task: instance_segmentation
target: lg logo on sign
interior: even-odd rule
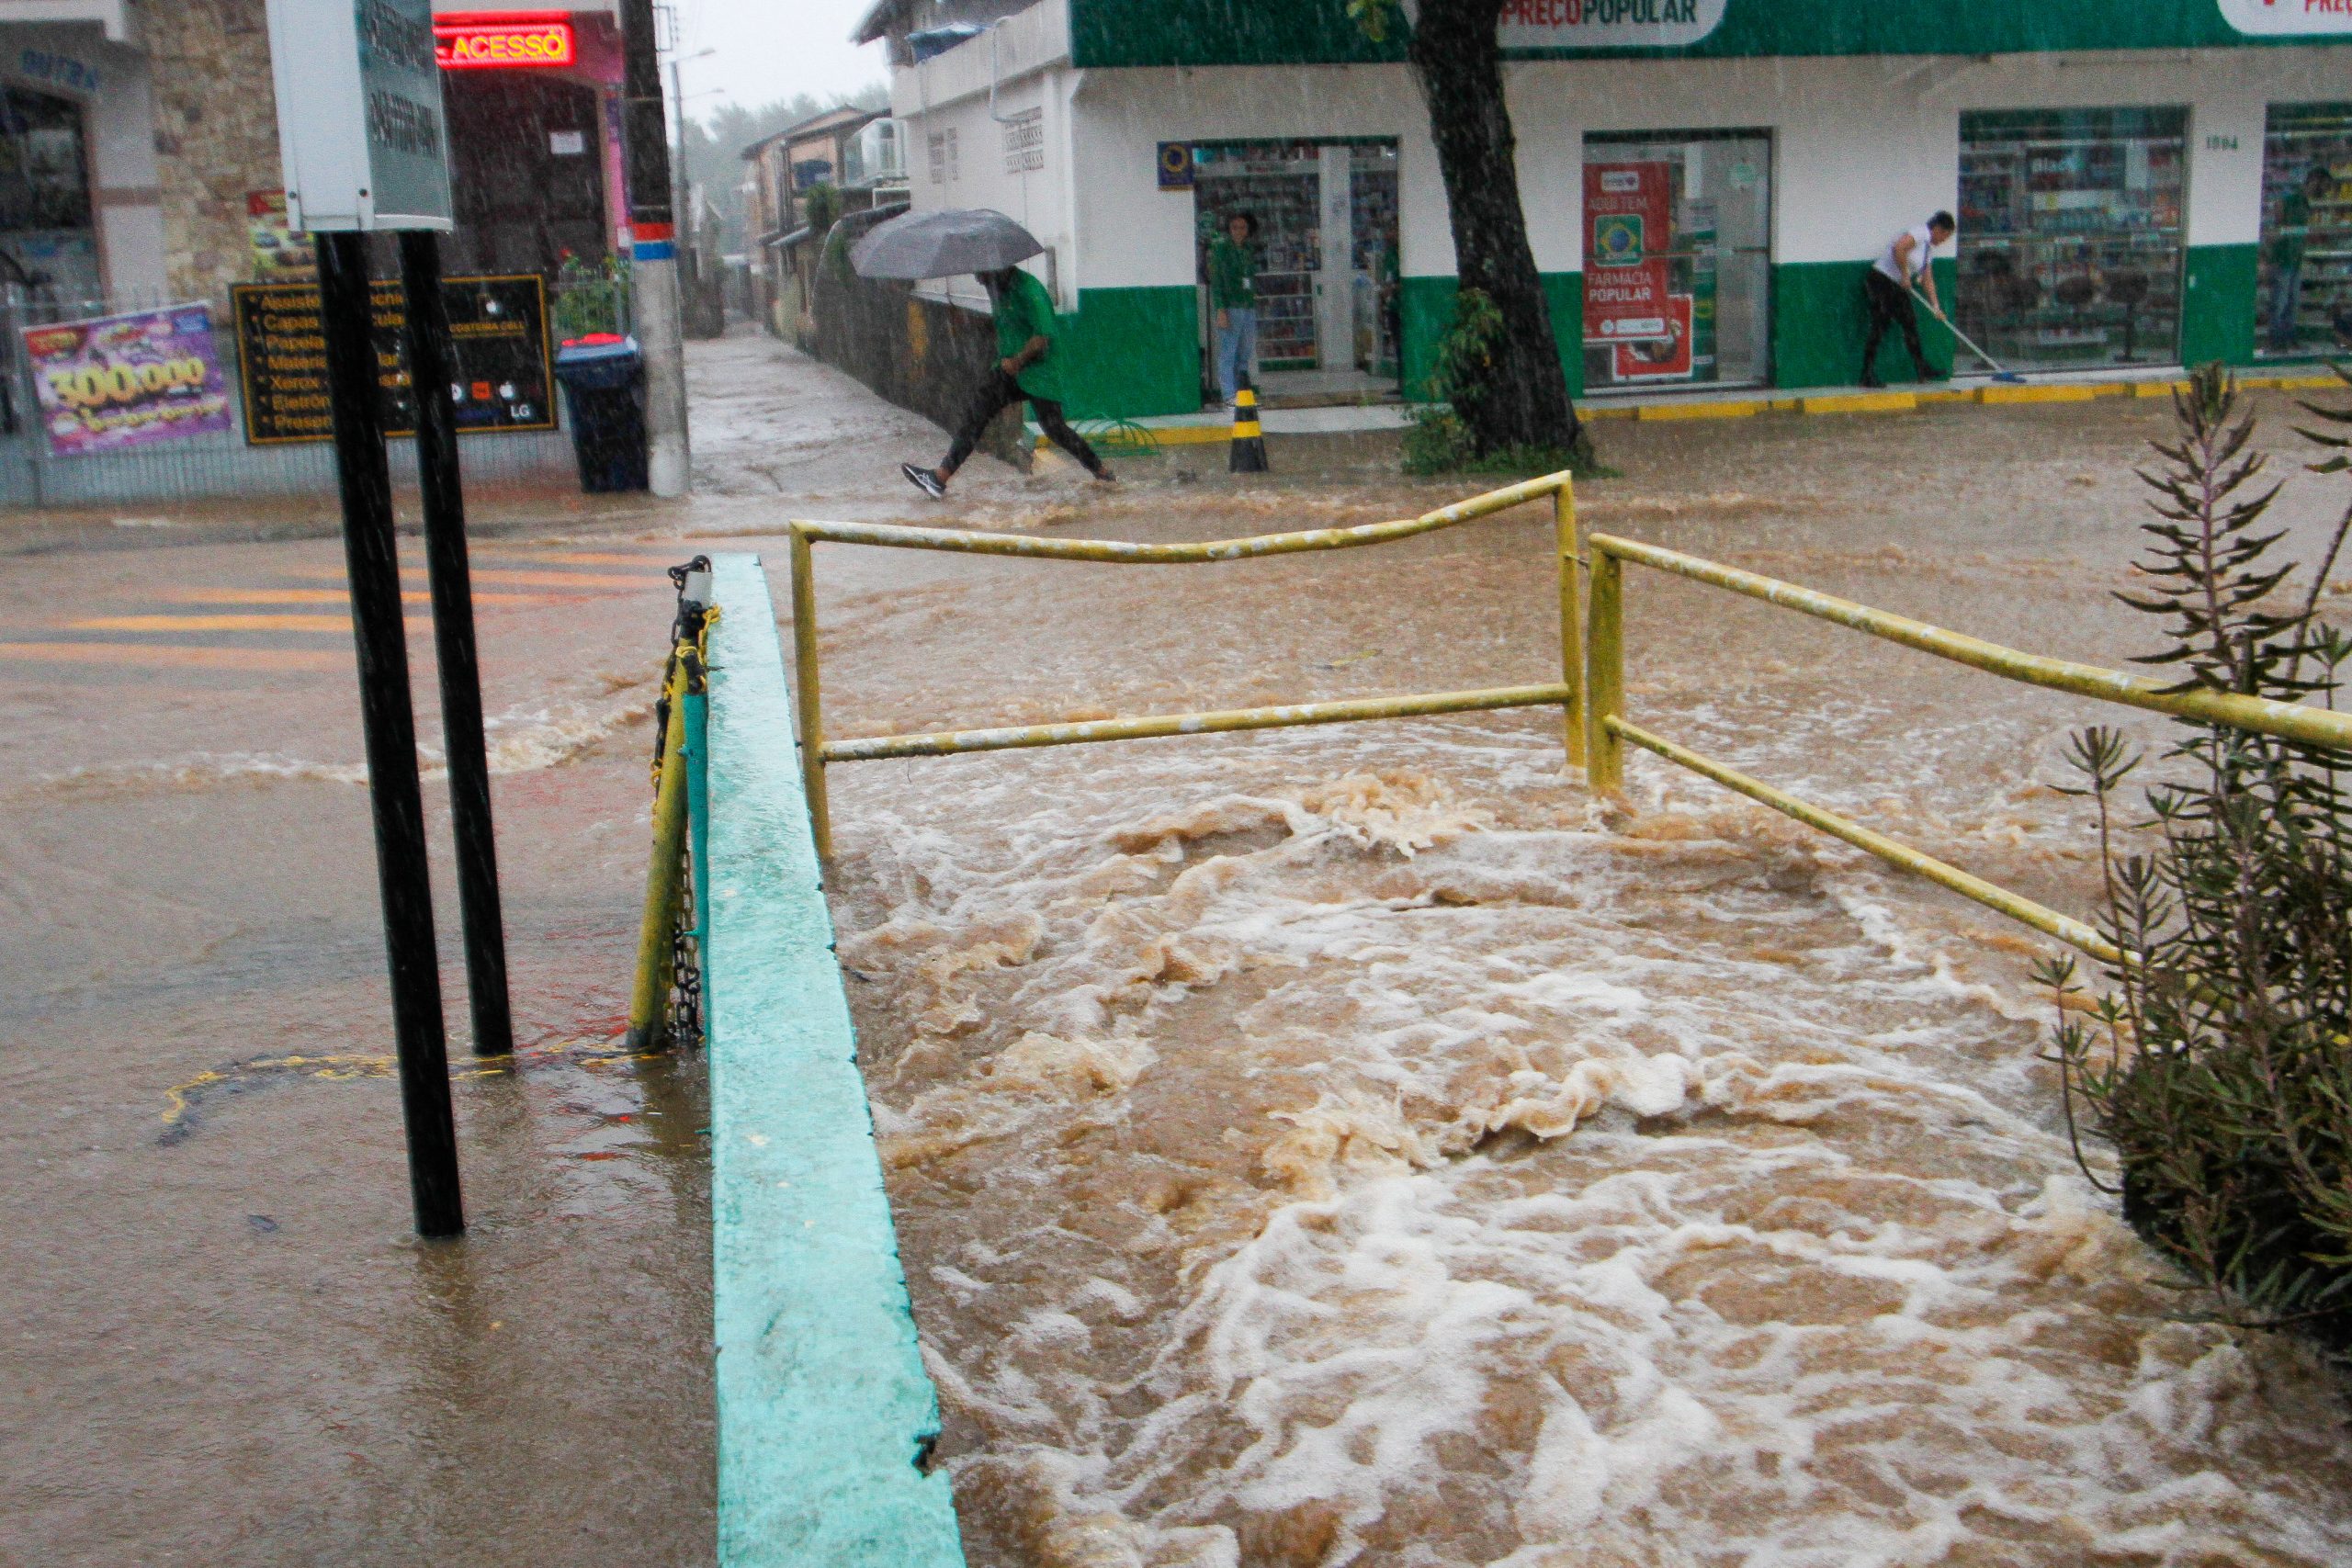
[[[2217,0],[2223,18],[2236,32],[2250,36],[2284,37],[2352,33],[2352,0]]]

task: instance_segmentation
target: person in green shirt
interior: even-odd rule
[[[1243,211],[1227,215],[1224,231],[1211,243],[1206,268],[1216,333],[1216,373],[1224,402],[1233,403],[1241,382],[1253,375],[1256,355],[1257,321],[1255,285],[1259,265],[1253,241],[1258,229],[1257,219]]]
[[[2298,345],[2298,316],[2300,311],[2303,269],[2308,245],[2313,202],[2324,197],[2334,180],[2329,168],[2316,164],[2307,171],[2301,188],[2290,190],[2280,204],[2279,221],[2271,243],[2269,259],[2273,273],[2272,306],[2268,324],[2269,349],[2275,354],[2292,354]]]
[[[944,498],[950,479],[968,458],[990,422],[1005,408],[1028,400],[1040,429],[1100,481],[1111,482],[1114,478],[1088,443],[1069,425],[1062,413],[1064,389],[1054,344],[1057,329],[1053,302],[1039,280],[1016,266],[978,275],[991,299],[998,360],[977,391],[943,461],[934,469],[902,463],[901,475],[934,499]]]

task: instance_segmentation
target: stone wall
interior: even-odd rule
[[[141,24],[152,60],[159,184],[162,191],[169,286],[175,299],[222,300],[230,283],[249,279],[253,267],[247,213],[248,193],[277,188],[282,182],[264,0],[142,0]]]

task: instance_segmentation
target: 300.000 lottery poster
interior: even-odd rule
[[[23,338],[50,454],[58,457],[103,455],[233,428],[233,420],[208,307],[197,304],[23,330]]]

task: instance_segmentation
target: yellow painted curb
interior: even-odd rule
[[[1639,405],[1601,403],[1587,405],[1578,409],[1580,418],[1587,420],[1634,420],[1640,416]]]
[[[1768,405],[1760,400],[1738,400],[1662,403],[1635,405],[1635,417],[1642,421],[1660,421],[1749,417],[1763,412]]]
[[[1918,407],[1918,395],[1909,391],[1884,391],[1799,398],[1799,412],[1808,414],[1838,413],[1866,413],[1908,412]]]
[[[1978,401],[1989,405],[2089,401],[2101,395],[2098,387],[2086,384],[2037,384],[2019,386],[2013,385],[1989,386],[1978,389]]]
[[[1920,406],[1973,403],[1979,400],[1974,389],[1946,389],[1917,392],[1913,394]]]
[[[2131,395],[2136,399],[2165,399],[2188,390],[2188,383],[2185,380],[2154,380],[2131,383]]]

